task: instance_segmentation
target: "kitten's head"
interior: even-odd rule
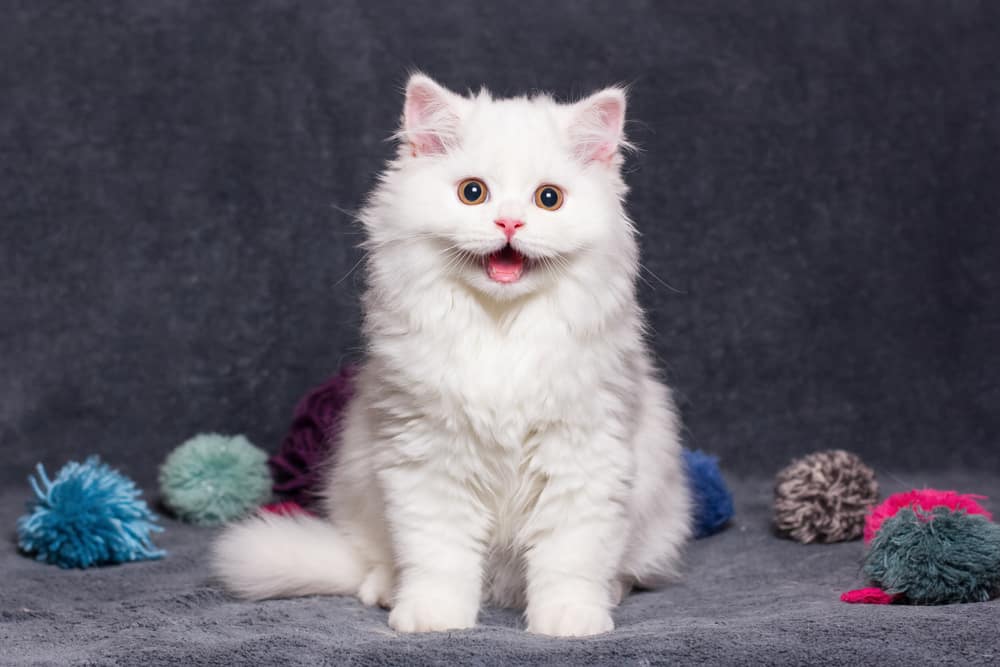
[[[455,281],[496,302],[506,302],[572,282],[580,290],[600,290],[609,279],[630,282],[636,259],[632,228],[621,207],[626,189],[621,174],[626,99],[622,88],[608,88],[573,104],[560,104],[547,96],[495,100],[485,91],[473,96],[456,95],[420,73],[410,77],[406,91],[398,157],[383,176],[364,216],[371,249],[396,267],[376,266],[376,272],[398,271],[396,278],[416,288],[434,281]]]

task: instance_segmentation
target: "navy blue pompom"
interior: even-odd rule
[[[693,504],[693,522],[695,538],[702,538],[715,534],[727,524],[734,514],[733,499],[720,471],[717,458],[702,452],[685,449],[683,453],[685,466],[691,491]]]
[[[18,519],[17,528],[20,548],[38,560],[65,568],[79,568],[163,557],[166,553],[152,545],[149,533],[162,530],[133,481],[99,461],[97,457],[90,457],[84,463],[70,462],[61,469],[53,482],[49,480],[42,465],[37,466],[37,477],[28,477],[36,498],[27,504],[29,512]]]

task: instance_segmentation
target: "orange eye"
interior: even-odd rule
[[[561,189],[553,185],[542,185],[536,190],[534,200],[536,205],[544,210],[554,211],[558,209],[563,205],[564,195]]]
[[[483,203],[487,200],[488,194],[488,190],[484,182],[478,179],[470,178],[462,181],[458,187],[458,197],[465,205],[478,205]]]

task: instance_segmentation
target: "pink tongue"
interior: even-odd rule
[[[490,254],[487,259],[487,273],[492,280],[501,283],[512,283],[518,280],[522,275],[524,263],[524,256],[508,245],[501,250]]]

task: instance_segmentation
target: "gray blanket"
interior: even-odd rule
[[[515,613],[486,609],[476,631],[429,637],[397,637],[386,627],[386,614],[345,599],[301,599],[248,604],[230,600],[208,582],[202,558],[211,532],[172,523],[158,541],[171,552],[164,561],[68,573],[16,555],[11,538],[0,544],[0,663],[179,664],[729,663],[934,664],[998,663],[998,603],[932,608],[847,606],[836,596],[859,583],[860,544],[808,548],[771,537],[765,516],[772,475],[793,456],[833,446],[855,450],[897,488],[933,484],[1000,496],[1000,82],[1000,2],[899,0],[677,0],[439,2],[435,0],[137,0],[130,1],[0,0],[0,454],[0,530],[10,531],[29,494],[25,479],[39,460],[50,470],[95,452],[150,491],[165,454],[198,431],[243,433],[265,449],[278,446],[297,398],[359,352],[359,232],[350,217],[389,155],[407,70],[418,66],[457,91],[485,84],[502,95],[545,89],[566,100],[612,82],[631,83],[629,135],[643,150],[628,158],[629,210],[642,234],[641,300],[649,315],[652,346],[679,400],[687,446],[717,454],[737,482],[738,519],[726,534],[692,545],[686,578],[666,590],[631,596],[618,612],[615,633],[577,642],[526,636]]]
[[[318,597],[249,603],[230,599],[209,580],[205,565],[206,544],[215,531],[170,522],[156,542],[170,551],[165,560],[83,571],[65,571],[18,556],[10,546],[1,553],[0,636],[4,664],[197,665],[244,663],[304,665],[596,664],[600,665],[719,664],[828,664],[837,665],[996,664],[1000,659],[1000,602],[932,607],[848,605],[839,601],[839,593],[860,586],[861,543],[805,546],[772,536],[769,527],[770,479],[752,478],[736,482],[737,518],[724,533],[691,544],[684,579],[664,589],[630,595],[616,613],[616,631],[590,639],[556,640],[526,634],[517,612],[486,608],[475,630],[431,635],[402,636],[388,629],[386,611],[364,607],[353,598]],[[1000,493],[1000,475],[906,474],[905,485],[935,485],[969,491]],[[27,488],[22,494],[6,491],[0,504],[0,523],[10,526]],[[903,480],[888,481],[888,491],[903,489]]]

